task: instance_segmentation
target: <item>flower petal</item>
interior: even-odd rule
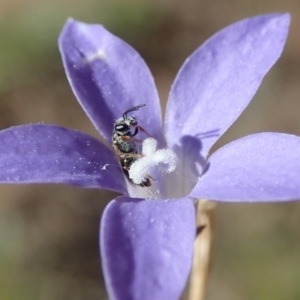
[[[208,169],[191,192],[190,196],[207,199],[222,201],[286,201],[300,199],[300,137],[292,135],[277,133],[261,133],[251,135],[237,140],[221,148],[212,155],[208,163]]]
[[[92,137],[80,132],[52,125],[29,125],[14,127],[0,132],[0,182],[5,183],[64,183],[89,188],[102,188],[119,192],[126,192],[123,175],[115,155],[106,147],[103,144]]]
[[[166,114],[165,129],[168,145],[172,146],[176,144],[184,148],[186,140],[190,143],[192,138],[200,153],[201,150],[202,159],[206,157],[211,147],[232,124],[242,112],[248,104],[257,90],[263,78],[281,54],[287,37],[290,20],[289,14],[270,14],[243,20],[222,30],[209,39],[205,44],[194,52],[186,61],[178,74],[171,91]],[[199,153],[193,159],[199,160]]]
[[[194,240],[195,236],[195,212],[193,204],[189,199],[155,200],[134,199],[125,197],[113,200],[107,207],[102,218],[101,227],[101,242],[100,242],[104,273],[106,283],[110,299],[119,300],[178,300],[187,281],[191,266]]]
[[[145,127],[146,130],[155,137],[161,139],[162,129],[161,113],[158,95],[154,83],[152,76],[147,66],[137,52],[122,40],[108,32],[103,26],[86,24],[69,19],[63,29],[59,39],[59,46],[66,73],[71,86],[79,102],[95,126],[107,141],[111,142],[114,120],[121,117],[125,110],[137,105],[145,103],[147,106],[136,113],[138,121],[141,120],[140,125]]]

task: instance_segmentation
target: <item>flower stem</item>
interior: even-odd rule
[[[189,283],[188,300],[204,300],[205,298],[207,283],[208,275],[210,266],[210,262],[212,250],[213,232],[214,226],[214,210],[216,205],[212,202],[207,200],[199,200],[197,206],[197,236],[195,241],[194,250],[194,255],[192,269]]]

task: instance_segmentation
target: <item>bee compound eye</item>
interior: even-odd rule
[[[115,126],[115,130],[120,132],[124,132],[128,130],[129,129],[127,125],[123,124],[118,124],[116,125]]]

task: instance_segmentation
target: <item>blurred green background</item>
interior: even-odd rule
[[[268,12],[289,11],[293,18],[288,42],[280,60],[268,75],[249,108],[216,146],[253,132],[266,131],[287,132],[300,135],[300,29],[300,2],[296,0],[152,0],[88,0],[84,1],[58,0],[49,1],[37,0],[0,0],[0,123],[1,129],[20,124],[39,122],[53,123],[81,130],[97,137],[97,133],[75,100],[65,77],[57,47],[57,38],[66,18],[71,17],[87,22],[100,23],[135,47],[148,63],[157,83],[163,106],[166,102],[170,86],[178,69],[186,57],[208,37],[221,28],[243,18]],[[98,234],[99,220],[104,207],[114,194],[96,190],[83,190],[66,186],[42,185],[25,186],[0,186],[0,300],[14,300],[107,299],[102,277],[98,252]],[[208,299],[237,300],[259,300],[300,299],[300,203],[295,202],[286,204],[219,204],[217,212],[217,229],[213,263],[208,292]]]

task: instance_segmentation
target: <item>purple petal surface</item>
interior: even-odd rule
[[[190,272],[195,234],[195,212],[193,204],[189,199],[155,200],[134,199],[125,197],[114,199],[107,207],[102,217],[100,242],[104,273],[106,284],[110,298],[116,300],[178,300],[185,286]]]
[[[189,148],[191,143],[201,151],[202,158],[206,157],[211,147],[218,139],[232,124],[242,112],[248,104],[257,90],[263,78],[281,54],[287,37],[290,20],[289,14],[270,14],[243,20],[222,30],[209,39],[204,45],[195,51],[186,61],[178,74],[171,91],[166,113],[165,128],[167,142],[170,147],[176,144],[184,148]],[[199,153],[192,159],[198,160]]]
[[[126,192],[123,174],[117,160],[113,152],[106,147],[99,141],[83,133],[65,128],[51,125],[29,125],[14,127],[0,132],[0,182],[5,183],[64,183],[89,188],[102,188],[119,192]]]
[[[71,86],[79,102],[95,126],[105,139],[111,143],[111,137],[115,119],[121,117],[124,111],[139,104],[146,104],[147,106],[134,113],[141,126],[145,128],[150,134],[161,140],[162,130],[161,111],[157,91],[151,74],[147,66],[137,52],[125,42],[110,33],[102,25],[91,25],[69,19],[63,29],[59,39],[59,46],[66,73]]]
[[[261,133],[251,135],[237,140],[221,148],[212,155],[208,162],[207,171],[200,179],[190,195],[194,197],[222,201],[287,201],[300,199],[300,137],[292,135],[277,133]]]

